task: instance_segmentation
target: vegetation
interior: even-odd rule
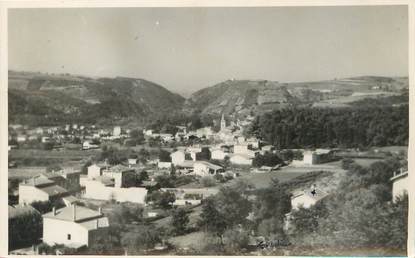
[[[364,168],[355,164],[350,164],[348,172],[342,180],[338,189],[333,195],[307,210],[300,209],[292,213],[290,238],[300,246],[319,245],[324,247],[349,248],[372,248],[381,246],[386,249],[399,250],[405,251],[406,247],[408,201],[407,196],[403,196],[395,202],[391,203],[391,186],[389,180],[393,173],[399,166],[399,162],[395,160],[375,162],[369,168]]]
[[[373,146],[404,145],[408,145],[408,131],[409,119],[408,106],[390,107],[386,107],[374,106],[376,107],[325,109],[312,108],[306,109],[296,108],[277,110],[263,115],[256,118],[252,124],[249,132],[280,148],[307,148],[330,147],[360,147]]]
[[[8,231],[9,247],[10,251],[14,249],[19,248],[37,243],[42,235],[42,218],[40,214],[35,212],[29,212],[31,213],[26,213],[17,217],[13,218],[9,218],[9,227]]]
[[[187,229],[187,225],[189,222],[189,218],[188,214],[186,210],[182,208],[177,208],[173,210],[172,216],[172,220],[171,224],[173,228],[173,231],[175,235],[180,235],[185,233]]]

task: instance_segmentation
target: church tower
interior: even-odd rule
[[[223,112],[222,115],[220,125],[220,130],[223,131],[226,127],[226,123]]]

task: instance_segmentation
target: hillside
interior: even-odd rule
[[[231,114],[238,114],[259,113],[290,106],[337,107],[349,106],[358,101],[369,99],[383,99],[406,94],[408,87],[408,82],[407,78],[397,78],[366,76],[335,80],[312,82],[290,83],[282,83],[270,81],[230,80],[217,84],[211,87],[205,88],[194,93],[185,101],[184,110],[189,111],[200,111],[204,114],[218,114],[222,113]]]
[[[97,123],[110,124],[116,122],[125,121],[145,122],[148,118],[158,116],[168,111],[173,112],[181,110],[184,98],[179,95],[172,93],[163,87],[152,82],[141,79],[119,77],[113,78],[90,78],[81,76],[65,75],[50,75],[9,71],[9,119],[10,123],[45,124],[51,124],[67,122]]]

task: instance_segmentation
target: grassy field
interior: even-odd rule
[[[341,172],[345,172],[340,166],[340,162],[331,162],[333,163],[328,163],[320,165],[310,166],[297,167],[291,166],[284,167],[279,170],[266,173],[255,173],[247,172],[241,173],[240,178],[248,182],[253,184],[257,188],[263,188],[268,187],[270,183],[272,178],[278,179],[281,182],[285,182],[301,175],[314,171],[322,171]]]
[[[11,179],[18,179],[20,180],[27,179],[40,174],[46,172],[46,167],[22,167],[20,168],[9,168],[8,171],[8,178]]]

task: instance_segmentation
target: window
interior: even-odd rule
[[[71,240],[71,234],[67,234],[67,240]]]

